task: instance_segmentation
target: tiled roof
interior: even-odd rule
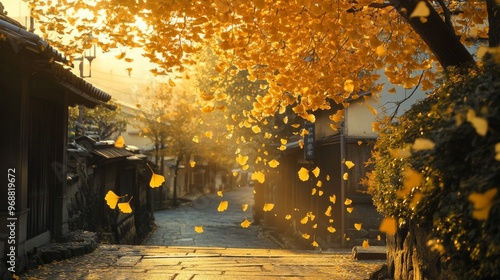
[[[129,157],[134,155],[133,153],[128,151],[125,149],[121,149],[113,147],[108,147],[104,148],[95,148],[92,152],[97,155],[105,158],[108,159],[116,158]]]
[[[69,69],[65,68],[64,65],[69,66],[69,62],[64,55],[52,47],[45,41],[37,35],[28,31],[21,24],[1,13],[0,14],[0,52],[3,47],[11,49],[16,54],[29,53],[48,62],[42,65],[34,62],[31,66],[48,73],[54,77],[56,83],[65,88],[79,97],[84,99],[86,103],[99,104],[103,105],[111,99],[111,95],[95,87],[86,81],[72,73]]]

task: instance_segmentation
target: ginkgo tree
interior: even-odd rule
[[[223,76],[234,69],[248,70],[250,80],[266,80],[268,84],[266,91],[253,105],[252,116],[258,119],[284,111],[287,106],[292,106],[296,114],[313,121],[312,111],[330,108],[330,102],[347,105],[346,98],[357,98],[360,92],[380,93],[385,87],[377,81],[382,71],[394,85],[411,88],[420,82],[425,90],[433,86],[437,61],[443,67],[471,64],[475,61],[464,45],[474,43],[473,38],[490,38],[490,46],[498,45],[498,14],[493,13],[496,1],[466,1],[459,7],[452,1],[439,1],[435,2],[402,0],[322,1],[213,0],[200,2],[155,0],[151,1],[59,1],[40,0],[31,2],[32,16],[39,21],[41,32],[56,47],[68,54],[80,53],[95,43],[105,51],[119,51],[116,57],[127,60],[127,48],[142,48],[145,56],[158,66],[150,71],[155,75],[170,75],[184,71],[197,62],[193,55],[209,44],[221,60],[215,68]],[[71,40],[61,40],[57,34],[68,34]]]

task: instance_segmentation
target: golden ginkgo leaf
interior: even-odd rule
[[[311,171],[316,178],[319,177],[320,173],[320,169],[321,168],[317,167],[315,168]]]
[[[332,206],[328,206],[327,210],[325,211],[325,215],[329,217],[333,214],[331,213],[332,209]]]
[[[354,84],[353,80],[352,80],[349,79],[344,82],[344,90],[348,93],[350,93],[354,91]]]
[[[243,156],[240,154],[239,153],[236,159],[237,163],[241,165],[241,166],[246,165],[247,162],[249,157],[247,156]]]
[[[487,220],[489,215],[490,210],[493,204],[494,204],[494,200],[493,200],[496,195],[498,191],[496,188],[488,189],[484,194],[473,192],[468,196],[468,200],[473,203],[474,209],[472,213],[473,218],[480,220]]]
[[[327,230],[331,233],[335,233],[336,231],[336,229],[334,227],[330,226],[326,228],[328,229]]]
[[[127,213],[125,214],[132,213],[132,209],[130,205],[130,201],[132,200],[133,196],[132,196],[129,201],[122,203],[118,203],[118,207],[122,213]]]
[[[323,181],[319,180],[318,181],[316,184],[317,187],[320,188],[322,187],[322,182]]]
[[[481,117],[477,117],[475,111],[471,109],[467,111],[467,115],[466,117],[468,122],[470,122],[475,129],[477,134],[482,135],[480,136],[485,136],[488,130],[488,123],[487,119]]]
[[[379,230],[390,235],[394,235],[396,233],[397,227],[396,221],[394,217],[385,217],[381,222]]]
[[[242,204],[242,211],[245,211],[243,212],[247,211],[248,207],[248,204]]]
[[[432,140],[424,138],[419,138],[415,139],[413,146],[412,144],[412,149],[415,150],[419,151],[422,150],[430,150],[434,148],[435,147],[435,143]]]
[[[150,182],[150,187],[153,188],[160,187],[165,181],[165,180],[164,176],[157,174],[153,173]]]
[[[352,213],[354,209],[354,207],[347,207],[346,210],[348,213]]]
[[[362,246],[364,249],[368,249],[369,248],[369,244],[368,240],[364,240],[362,244]]]
[[[416,171],[409,167],[406,167],[404,171],[403,172],[404,181],[403,182],[403,188],[400,190],[396,191],[396,195],[401,198],[403,198],[410,194],[410,193],[414,187],[415,188],[419,186],[423,180],[423,175],[419,172]]]
[[[419,1],[412,13],[411,12],[410,18],[417,17],[425,17],[429,16],[430,12],[430,10],[426,3],[426,1]]]
[[[124,148],[125,144],[124,138],[120,135],[120,137],[119,135],[115,141],[114,145],[116,148],[120,148],[120,149]]]
[[[255,172],[253,172],[251,176],[252,181],[253,180],[257,180],[260,184],[261,182],[261,184],[265,182],[265,174],[263,172],[259,171]]]
[[[268,162],[269,167],[273,168],[277,168],[277,167],[279,164],[279,162],[275,159],[272,160]]]
[[[171,87],[175,87],[177,85],[170,79],[169,78],[168,83]]]
[[[272,203],[265,203],[263,207],[263,211],[265,212],[269,212],[270,211],[274,208],[274,204]]]
[[[352,204],[352,200],[348,198],[346,198],[344,202],[345,205],[351,205]]]
[[[306,233],[302,234],[302,237],[305,239],[309,239],[310,237],[310,235]]]
[[[316,188],[312,188],[311,195],[312,195],[316,194],[317,190]]]
[[[319,247],[319,245],[316,240],[314,240],[311,245],[314,247]]]
[[[109,190],[106,195],[105,198],[106,201],[108,206],[112,209],[115,209],[119,199],[126,196],[120,196],[116,195],[113,191]]]
[[[193,142],[195,143],[199,143],[199,139],[198,136],[194,136],[192,139]]]
[[[119,59],[123,59],[126,55],[126,52],[121,52],[120,54],[115,56],[115,58]]]
[[[220,197],[223,197],[223,191],[217,191],[217,195]]]
[[[222,212],[227,210],[228,206],[228,201],[221,201],[219,204],[219,205],[217,209],[218,212]]]
[[[336,202],[336,196],[334,193],[333,195],[329,197],[330,202],[333,204],[337,203]]]
[[[286,220],[289,220],[293,217],[289,214],[287,214],[285,217]]]
[[[349,175],[346,171],[343,175],[343,180],[348,180],[349,176]]]
[[[195,232],[199,233],[203,233],[204,231],[203,226],[195,226],[194,228]]]
[[[251,224],[252,223],[248,220],[246,219],[242,222],[241,223],[241,227],[244,228],[248,228]]]
[[[306,168],[302,167],[298,172],[299,179],[302,181],[307,181],[309,178],[309,172]]]
[[[351,161],[345,161],[345,165],[349,168],[347,169],[350,169],[356,165]]]
[[[307,216],[306,216],[302,218],[300,222],[301,224],[305,224],[309,221],[309,217]]]
[[[321,190],[318,191],[318,196],[321,196],[325,193]]]
[[[260,127],[258,125],[254,125],[253,127],[252,125],[252,131],[255,133],[260,133],[261,131]]]
[[[362,224],[363,223],[355,223],[354,226],[355,229],[359,231],[361,230]]]
[[[191,160],[192,161],[189,161],[191,168],[194,168],[196,166],[196,162]]]

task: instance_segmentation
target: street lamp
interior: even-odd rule
[[[94,37],[91,35],[88,36],[88,41],[93,42],[91,47],[83,52],[82,56],[80,58],[76,58],[75,61],[81,61],[79,65],[79,70],[81,79],[82,78],[90,78],[91,76],[91,66],[92,62],[96,57],[96,45],[94,41]],[[89,75],[87,76],[84,75],[84,64],[85,58],[89,63]]]

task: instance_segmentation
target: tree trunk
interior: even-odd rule
[[[429,3],[425,1],[430,11],[430,15],[426,17],[427,21],[423,24],[419,17],[410,18],[411,13],[415,8],[419,1],[405,0],[391,0],[391,2],[396,8],[400,15],[407,20],[407,21],[417,34],[421,37],[444,68],[451,66],[465,67],[469,67],[475,63],[473,56],[469,52],[461,42],[451,27],[446,24],[445,22]],[[492,1],[496,0],[488,0]]]
[[[491,47],[495,47],[500,46],[500,4],[497,4],[496,0],[486,0],[487,7],[488,11],[488,17],[489,29],[488,33],[489,39],[489,46]]]

